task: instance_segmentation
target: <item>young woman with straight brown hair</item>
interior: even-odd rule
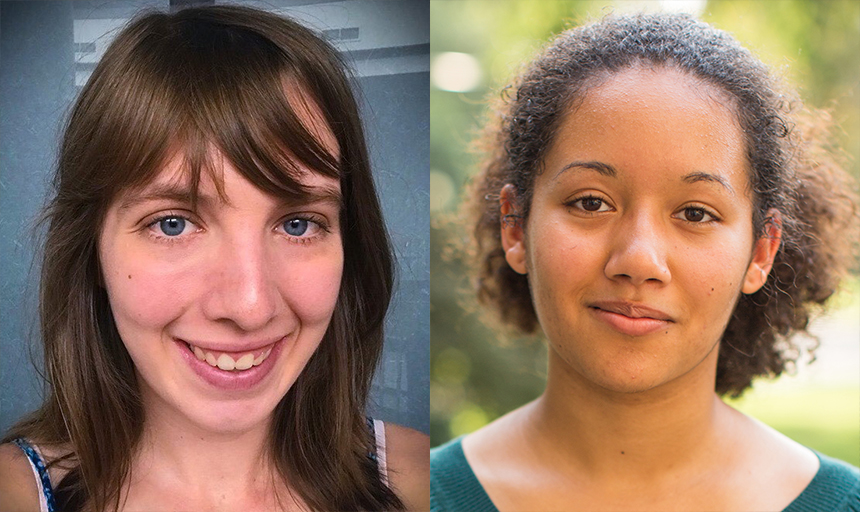
[[[427,436],[365,417],[366,396],[383,344],[383,322],[392,292],[392,255],[374,186],[359,114],[342,61],[333,49],[307,29],[288,19],[248,8],[217,6],[141,15],[116,37],[80,94],[66,127],[54,182],[55,192],[44,217],[48,227],[41,277],[40,315],[49,393],[42,407],[10,430],[0,448],[1,510],[401,510],[427,507]]]

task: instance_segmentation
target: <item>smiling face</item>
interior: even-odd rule
[[[178,157],[167,164],[149,186],[121,195],[108,209],[99,242],[100,265],[117,329],[135,365],[147,414],[157,409],[180,415],[196,425],[212,432],[240,431],[268,420],[278,402],[286,394],[318,346],[328,326],[337,300],[343,267],[343,252],[339,225],[340,189],[338,180],[307,171],[300,179],[312,192],[304,201],[288,201],[260,191],[222,158],[223,197],[218,194],[214,182],[203,173],[196,210],[191,208],[186,174]]]
[[[762,285],[779,240],[755,239],[752,226],[752,202],[742,135],[725,98],[715,89],[671,68],[625,70],[590,90],[576,110],[564,118],[535,181],[530,212],[524,227],[508,223],[501,229],[507,260],[515,271],[528,274],[534,306],[555,357],[575,375],[610,390],[629,392],[648,390],[694,371],[715,373],[717,345],[740,292],[751,293]],[[502,192],[502,214],[513,213],[512,186]]]

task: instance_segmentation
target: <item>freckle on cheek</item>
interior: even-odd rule
[[[128,279],[131,279],[133,277],[130,275],[128,275]]]

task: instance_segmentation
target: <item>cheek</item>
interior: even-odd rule
[[[676,251],[676,275],[689,286],[684,287],[698,297],[718,300],[727,294],[733,296],[739,292],[742,280],[747,267],[747,254],[739,247],[728,244],[714,244],[713,246],[698,248],[682,248]]]
[[[339,295],[343,269],[343,259],[342,250],[323,257],[315,258],[301,263],[286,261],[277,268],[283,269],[275,274],[282,297],[296,316],[303,320],[305,324],[314,323],[323,323],[327,324],[334,310]]]
[[[553,219],[547,218],[546,222],[532,223],[527,242],[527,262],[529,273],[529,279],[539,316],[550,314],[550,310],[578,295],[578,291],[585,289],[597,278],[603,275],[603,260],[602,249],[604,242],[597,233],[584,233],[571,230],[562,219]]]
[[[156,328],[163,326],[179,316],[197,293],[196,289],[201,278],[192,266],[173,262],[162,262],[149,260],[142,251],[125,251],[121,257],[115,257],[117,252],[102,251],[102,266],[105,283],[113,313],[118,325],[121,329],[125,323],[130,322],[138,326]]]
[[[688,318],[697,319],[701,329],[705,331],[722,330],[728,322],[740,292],[747,265],[747,254],[744,248],[739,245],[726,243],[713,245],[705,248],[690,248],[678,250],[674,275],[679,285],[679,289],[686,295],[686,306]]]
[[[565,219],[563,214],[559,215],[550,213],[543,214],[544,220],[530,224],[527,241],[529,265],[529,275],[536,271],[542,280],[551,282],[561,280],[569,282],[587,280],[594,271],[602,272],[603,251],[606,244],[606,233],[598,231],[588,231],[575,229]]]

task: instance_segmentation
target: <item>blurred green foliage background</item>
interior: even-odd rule
[[[544,386],[546,351],[540,339],[508,340],[483,325],[460,254],[451,249],[471,233],[471,227],[453,220],[464,185],[475,170],[478,157],[469,146],[484,119],[487,103],[555,33],[611,12],[683,8],[720,29],[727,30],[771,67],[775,74],[798,89],[805,104],[830,110],[841,129],[839,136],[851,159],[851,173],[860,177],[860,3],[856,0],[720,0],[677,2],[621,1],[591,1],[431,0],[431,186],[431,272],[431,441],[434,446],[469,432],[540,395]],[[773,382],[759,382],[733,405],[806,445],[860,466],[860,289],[855,278],[840,295],[835,311],[816,325],[822,342],[816,363]],[[459,69],[462,76],[449,77],[450,69]]]

